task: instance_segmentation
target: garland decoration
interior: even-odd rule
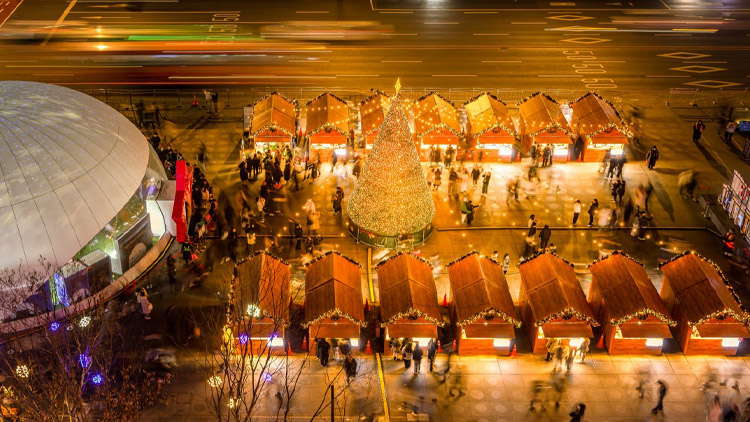
[[[356,265],[361,269],[362,265],[350,258],[335,250],[329,250],[304,264],[306,268],[310,265],[327,257],[333,254],[337,255]]]
[[[406,311],[397,313],[387,320],[381,323],[380,326],[384,328],[396,322],[397,321],[405,318],[413,321],[421,317],[431,323],[435,324],[439,327],[445,326],[444,322],[431,317],[422,311],[414,308],[410,308]]]
[[[506,322],[513,325],[517,328],[521,328],[522,322],[516,318],[508,315],[505,313],[494,308],[490,308],[488,309],[477,313],[457,323],[460,326],[469,325],[479,320],[488,318],[492,319],[498,317],[502,319]]]
[[[617,129],[628,138],[632,139],[634,135],[628,128],[620,114],[614,105],[614,104],[604,98],[597,93],[592,91],[588,92],[570,103],[572,105],[582,100],[588,96],[593,96],[609,105],[617,117],[620,123],[619,125],[614,122],[611,122],[605,125],[601,126],[597,130],[585,135],[586,139],[593,137],[604,131],[607,131],[611,129]]]
[[[662,322],[666,324],[671,327],[675,327],[677,324],[677,322],[666,316],[650,308],[644,308],[621,318],[617,319],[611,319],[610,324],[616,327],[622,324],[627,322],[632,319],[637,318],[644,318],[650,316],[654,316]]]
[[[357,325],[360,327],[364,327],[368,324],[364,321],[360,321],[356,319],[350,315],[344,312],[337,308],[334,308],[324,313],[312,320],[301,324],[303,328],[307,328],[312,325],[316,324],[320,321],[327,318],[342,317],[346,319],[352,323]]]
[[[433,268],[431,263],[425,259],[417,255],[402,251],[401,251],[396,254],[390,257],[384,259],[379,262],[375,267],[376,270],[382,265],[403,255],[406,255],[410,257],[418,260],[428,265],[432,270]]]
[[[603,256],[595,260],[586,266],[587,270],[595,264],[605,260],[615,255],[620,255],[636,263],[641,266],[644,265],[636,259],[626,253],[622,250],[616,250],[608,254]]]
[[[589,316],[583,314],[568,306],[562,310],[554,314],[549,315],[534,323],[534,327],[540,327],[556,319],[561,319],[568,320],[574,317],[581,320],[586,322],[592,326],[592,327],[596,327],[600,325],[595,319]]]
[[[575,268],[573,263],[560,256],[556,253],[551,251],[540,251],[528,258],[519,262],[516,266],[518,269],[522,265],[531,261],[543,255],[547,254],[552,256],[564,262],[573,268]]]

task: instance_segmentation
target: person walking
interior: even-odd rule
[[[485,196],[487,195],[491,177],[491,172],[487,171],[484,175],[483,177],[482,184],[482,189],[481,193],[484,197]]]
[[[618,178],[622,178],[623,167],[627,160],[625,156],[623,155],[618,158],[617,163],[616,175]]]
[[[256,196],[256,205],[260,222],[263,223],[264,221],[264,217],[265,213],[264,213],[266,201],[262,196],[258,196],[257,198]]]
[[[454,168],[450,168],[449,177],[448,190],[448,194],[449,196],[453,196],[457,194],[456,189],[456,184],[458,179],[458,175]]]
[[[170,254],[167,256],[166,265],[167,272],[169,283],[172,288],[173,293],[176,287],[176,262],[174,256]]]
[[[586,407],[586,405],[582,403],[579,403],[569,415],[571,417],[570,422],[582,422]]]
[[[147,292],[145,288],[141,288],[138,294],[136,294],[137,304],[138,302],[140,312],[146,320],[150,320],[151,318],[150,314],[153,309],[153,306],[149,300]]]
[[[477,186],[479,178],[481,174],[481,172],[480,168],[476,165],[475,164],[471,172],[471,174],[472,182],[474,186]]]
[[[558,339],[554,338],[549,338],[551,339],[548,339],[545,347],[546,347],[547,354],[545,360],[545,361],[549,362],[556,349],[559,347],[560,342]]]
[[[396,361],[400,360],[401,347],[401,343],[399,339],[397,338],[392,338],[390,342],[390,346],[392,351],[393,356],[393,360]]]
[[[590,343],[590,339],[586,338],[585,338],[581,344],[578,349],[578,353],[580,357],[580,363],[583,364],[587,353],[589,350]]]
[[[618,160],[617,156],[610,156],[610,158],[606,176],[607,179],[612,179],[615,173],[615,170],[618,164]]]
[[[510,266],[510,257],[508,253],[506,253],[505,255],[504,253],[502,264],[504,274],[507,274],[508,271]]]
[[[622,205],[622,199],[625,193],[626,189],[626,184],[625,180],[621,179],[620,178],[619,183],[617,190],[617,202]]]
[[[434,170],[431,168],[427,170],[426,181],[429,189],[432,190],[433,182],[434,184],[435,175]]]
[[[544,404],[540,397],[542,394],[544,387],[544,383],[540,380],[532,380],[531,396],[532,395],[529,407],[530,412],[535,410],[535,403],[539,402]],[[541,407],[544,409],[544,406]]]
[[[599,204],[597,199],[594,199],[588,209],[589,218],[588,227],[592,227],[593,226],[594,218],[595,214],[598,212]]]
[[[424,353],[418,342],[412,353],[412,358],[414,366],[413,370],[413,374],[416,375],[420,373],[421,365],[421,361],[422,361]]]
[[[647,166],[649,170],[653,170],[656,164],[659,157],[659,152],[656,146],[654,145],[649,151],[646,156]]]
[[[706,422],[722,422],[724,421],[722,405],[721,404],[720,396],[717,394],[715,394],[709,405],[708,411],[707,413]]]
[[[317,354],[321,364],[321,366],[326,367],[328,366],[329,357],[330,345],[325,338],[324,338],[319,341]]]
[[[558,345],[554,352],[553,359],[554,366],[553,367],[553,374],[561,370],[563,364],[563,360],[566,354],[570,352],[568,346],[562,345]]]
[[[471,227],[474,217],[474,209],[478,207],[478,205],[474,205],[472,201],[470,200],[469,200],[466,205],[467,209],[466,219],[467,227]]]
[[[431,338],[428,343],[427,348],[427,356],[429,363],[429,372],[433,372],[434,363],[436,355],[438,348],[438,339]]]
[[[551,385],[552,391],[554,395],[555,408],[560,408],[560,402],[564,393],[565,389],[566,381],[565,377],[561,376],[554,376]]]
[[[406,339],[405,344],[402,350],[402,358],[404,362],[404,366],[405,370],[410,368],[412,359],[413,348],[412,343],[410,339]]]
[[[211,101],[213,105],[213,112],[214,114],[218,114],[218,108],[219,96],[218,92],[214,91],[210,93],[211,97]]]
[[[433,185],[435,191],[438,191],[441,185],[442,180],[441,182],[442,171],[440,167],[435,168],[434,177],[434,181]]]
[[[573,215],[572,226],[576,226],[579,216],[581,211],[582,205],[581,201],[578,199],[576,199],[573,205]]]
[[[614,201],[616,202],[617,198],[617,193],[619,189],[620,184],[620,180],[619,179],[615,179],[611,184],[610,189],[611,195]]]
[[[733,121],[729,121],[731,122],[728,122],[725,129],[724,138],[724,142],[731,145],[732,143],[734,133],[736,130],[737,126],[735,122]]]
[[[446,168],[450,168],[452,163],[454,150],[452,146],[450,145],[449,145],[445,152],[444,157],[444,165]]]
[[[548,246],[551,235],[551,230],[548,225],[544,225],[544,226],[540,232],[539,236],[540,242],[540,248],[542,251],[546,250],[547,246]]]
[[[343,365],[344,370],[346,375],[347,384],[350,384],[352,379],[356,378],[357,372],[357,367],[358,365],[356,359],[354,359],[351,353],[348,353],[345,358]]]
[[[337,186],[336,190],[333,195],[332,200],[334,215],[339,215],[342,211],[342,203],[344,196],[344,192],[342,188]]]
[[[659,412],[663,412],[663,401],[668,391],[668,387],[664,381],[660,379],[656,382],[658,389],[657,387],[658,400],[656,405],[651,411],[652,414],[655,415]]]
[[[692,139],[693,137],[693,142],[698,143],[700,140],[702,136],[703,131],[705,130],[705,126],[702,121],[702,120],[699,119],[693,126],[693,132]]]

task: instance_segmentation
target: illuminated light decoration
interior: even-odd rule
[[[233,409],[238,406],[240,405],[239,399],[235,398],[230,398],[227,404],[227,406],[229,409]]]
[[[257,305],[253,304],[248,304],[246,308],[246,315],[253,318],[260,319],[264,316],[262,311]]]
[[[359,347],[359,338],[350,338],[350,345],[355,348]]]
[[[434,269],[432,265],[429,261],[424,258],[420,256],[401,251],[392,256],[382,260],[375,266],[375,270],[382,265],[403,255],[408,255],[412,258],[416,259],[428,265],[430,269]]]
[[[268,341],[268,345],[272,347],[282,347],[284,344],[284,339],[275,335],[271,337],[270,337]]]
[[[427,184],[416,148],[410,133],[408,119],[402,105],[401,96],[397,93],[375,140],[371,151],[366,158],[362,174],[357,181],[348,203],[349,230],[358,240],[367,244],[390,247],[396,247],[400,239],[410,239],[417,244],[423,242],[431,232],[435,209],[432,194]]]
[[[267,382],[272,382],[272,374],[267,372],[264,375],[264,381]]]
[[[687,250],[659,264],[657,268],[661,268],[666,265],[687,255],[693,255],[709,264],[715,269],[722,280],[743,312],[743,315],[739,315],[735,312],[729,309],[720,310],[696,321],[688,321],[689,325],[693,326],[704,323],[713,318],[720,316],[725,317],[730,316],[744,323],[750,322],[750,315],[748,315],[746,309],[735,290],[718,265],[712,261],[692,250]]]
[[[548,316],[534,323],[534,327],[540,327],[556,319],[570,319],[574,317],[578,319],[586,322],[595,327],[600,325],[596,320],[592,318],[577,311],[571,307],[567,307],[562,310],[554,314]]]
[[[737,348],[742,340],[741,338],[722,338],[722,347],[729,348]]]
[[[383,92],[376,90],[375,92],[360,103],[360,120],[362,123],[362,128],[361,137],[366,139],[371,134],[378,130],[390,106],[391,98]],[[383,117],[378,116],[373,118],[374,122],[369,122],[369,117],[374,113],[378,112],[382,110]],[[369,127],[365,127],[365,120],[370,123]]]
[[[540,121],[540,128],[534,131],[530,131],[527,135],[533,138],[534,137],[546,131],[551,132],[555,132],[559,130],[572,139],[574,135],[571,130],[564,128],[559,122],[552,120],[546,126]],[[519,102],[515,107],[520,107],[524,103],[537,96],[539,96],[547,100],[555,105],[559,106],[559,103],[549,96],[540,92],[536,92]],[[537,126],[537,122],[525,120],[525,125]]]
[[[338,251],[334,250],[331,250],[324,253],[305,263],[304,266],[307,267],[312,264],[323,259],[332,254],[338,255],[338,256],[343,258],[356,265],[361,269],[362,265],[354,260],[342,254]]]
[[[254,137],[267,131],[274,132],[278,131],[291,138],[296,135],[293,128],[296,124],[296,117],[299,111],[298,101],[290,99],[275,91],[261,98],[252,105],[253,109],[253,115],[252,119],[253,125],[251,136]],[[256,118],[255,112],[258,106],[267,101],[271,102],[269,110],[262,110],[262,115],[257,117],[258,120],[268,115],[271,121],[261,127],[255,128]],[[291,116],[293,120],[290,128],[284,127],[276,117],[276,113],[287,113],[292,112]],[[292,110],[284,110],[283,104],[278,108],[274,101],[276,97],[291,106]]]
[[[249,339],[249,338],[248,334],[244,333],[241,333],[239,337],[239,342],[241,345],[245,345],[248,343]]]
[[[569,346],[572,348],[579,348],[583,342],[584,339],[580,338],[574,338],[569,340]]]
[[[213,388],[219,388],[223,384],[223,380],[220,376],[216,375],[209,377],[208,381],[209,386]]]
[[[468,318],[456,323],[457,325],[462,326],[469,325],[482,319],[487,320],[493,320],[496,316],[500,318],[506,322],[513,325],[517,328],[521,327],[522,323],[521,321],[498,310],[493,308],[480,312],[475,314]]]
[[[663,345],[663,339],[659,338],[647,338],[645,342],[645,346],[648,347],[662,347]]]
[[[502,338],[496,338],[494,339],[493,340],[493,347],[504,348],[509,348],[510,346],[511,341],[510,339]]]
[[[80,328],[85,328],[89,326],[92,320],[91,317],[87,316],[83,316],[79,321],[78,324]]]
[[[455,122],[458,126],[458,116],[454,104],[439,94],[431,92],[415,100],[414,107],[414,113],[415,123],[419,122],[426,127],[422,131],[416,132],[416,136],[420,138],[434,131],[441,129],[446,129],[461,140],[463,133],[449,124],[443,121],[446,116],[450,122]],[[429,117],[425,120],[422,112],[427,113],[436,112],[438,121],[433,121],[432,117]],[[434,102],[426,102],[430,97],[434,97]]]
[[[380,324],[381,327],[387,327],[387,326],[397,322],[397,321],[405,318],[413,321],[417,319],[422,318],[427,321],[435,324],[440,327],[444,327],[445,323],[436,319],[431,317],[425,313],[419,310],[411,308],[404,312],[400,312],[394,315],[389,319],[385,321]]]
[[[482,122],[484,127],[476,132],[472,131],[471,135],[476,138],[480,137],[485,134],[491,131],[495,131],[498,129],[504,131],[518,140],[519,140],[519,135],[511,118],[507,117],[501,120],[495,113],[491,113],[488,117],[483,114],[475,114],[470,111],[472,102],[473,103],[480,100],[484,96],[491,98],[506,106],[507,104],[489,92],[485,92],[473,97],[464,103],[464,107],[467,113],[467,116],[470,122]],[[477,142],[477,147],[479,148],[481,144]],[[482,147],[486,147],[490,145],[482,145]],[[491,106],[488,110],[492,110]]]
[[[29,377],[31,372],[28,366],[23,364],[22,365],[18,365],[16,368],[15,373],[19,378],[27,378]]]
[[[92,359],[88,354],[84,353],[80,354],[79,353],[78,360],[79,364],[83,369],[87,368],[91,365],[92,361]]]
[[[319,322],[324,319],[329,318],[333,320],[340,319],[338,318],[342,317],[348,320],[348,321],[361,327],[364,327],[368,324],[364,321],[359,321],[350,315],[344,312],[337,308],[335,308],[328,311],[314,319],[308,322],[301,324],[303,328],[307,328],[318,323]]]
[[[60,324],[57,322],[52,322],[49,327],[49,330],[53,332],[55,332],[60,328]]]
[[[594,97],[610,106],[621,124],[619,125],[614,122],[611,122],[605,125],[599,125],[596,130],[584,135],[586,139],[588,139],[608,130],[616,129],[629,139],[632,139],[634,135],[628,128],[620,114],[612,103],[595,92],[591,91],[571,102],[571,105],[576,103],[582,100],[588,96],[594,96]]]
[[[324,92],[308,102],[306,105],[308,124],[310,124],[311,111],[318,111],[337,110],[343,108],[348,110],[348,103],[339,97],[329,92]],[[330,121],[326,121],[322,124],[310,129],[305,133],[308,140],[315,135],[323,131],[328,133],[335,131],[348,138],[348,113],[344,120]],[[330,148],[345,148],[346,144],[329,145],[321,144],[315,144],[315,148],[325,149]],[[318,102],[327,102],[331,99],[337,101],[341,104],[328,106],[328,105],[321,107],[316,104]]]
[[[97,373],[95,373],[91,378],[91,380],[93,384],[98,386],[102,384],[104,380],[103,376],[101,374]]]
[[[551,255],[560,260],[564,262],[573,268],[575,267],[574,264],[562,257],[558,255],[554,252],[549,252],[541,251],[524,260],[521,260],[516,266],[517,268],[524,264],[529,262],[541,256],[546,254]]]

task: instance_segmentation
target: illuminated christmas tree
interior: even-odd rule
[[[400,241],[414,244],[420,243],[428,237],[432,229],[432,222],[434,215],[434,203],[420,164],[420,160],[399,93],[400,83],[396,82],[397,93],[392,102],[366,160],[363,172],[355,187],[348,203],[349,231],[361,242],[377,246],[396,247]]]

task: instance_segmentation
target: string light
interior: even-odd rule
[[[396,254],[380,261],[375,267],[376,270],[381,266],[403,255],[407,255],[412,258],[416,259],[422,262],[430,267],[430,269],[433,269],[432,264],[428,261],[420,256],[401,251]]]
[[[393,324],[402,319],[406,318],[414,320],[421,318],[440,327],[444,326],[446,324],[439,320],[428,315],[424,312],[420,310],[413,308],[409,308],[408,310],[394,314],[391,318],[381,323],[380,326],[385,328],[389,325]]]
[[[307,267],[314,263],[326,258],[330,255],[334,254],[356,265],[360,268],[362,268],[361,264],[335,250],[330,250],[318,256],[304,264],[306,268]]]
[[[50,331],[55,332],[60,328],[60,324],[57,322],[52,322],[49,327]]]
[[[358,320],[350,315],[337,308],[334,308],[324,313],[312,320],[302,324],[303,328],[307,328],[308,327],[316,324],[322,320],[329,318],[333,319],[342,317],[346,319],[352,323],[364,328],[367,324],[366,322]]]
[[[98,373],[95,373],[92,377],[91,379],[93,384],[98,386],[102,384],[104,380],[102,375]]]
[[[401,104],[401,97],[398,93],[393,100],[390,108],[374,142],[373,147],[366,159],[363,171],[354,188],[348,204],[350,231],[353,226],[372,235],[392,237],[416,234],[431,228],[434,212],[433,198],[425,178],[415,144],[412,140],[407,117]]]
[[[216,375],[209,377],[208,381],[209,386],[213,388],[217,388],[221,386],[223,384],[223,380],[220,376]]]
[[[451,102],[435,92],[431,92],[417,99],[414,108],[414,119],[418,138],[421,138],[430,133],[440,129],[446,129],[458,138],[463,136],[458,120],[456,109],[452,102]],[[433,123],[433,116],[435,120]]]
[[[549,96],[540,92],[537,92],[526,98],[517,104],[524,124],[529,131],[528,136],[532,138],[544,132],[555,132],[559,130],[569,137],[573,138],[573,134],[564,117],[557,102]],[[524,104],[533,100],[536,103],[542,102],[531,110],[535,111],[531,114],[527,107],[520,107]],[[531,118],[537,114],[541,114],[539,122]],[[551,115],[551,109],[555,112],[556,116]]]
[[[31,372],[27,365],[21,364],[23,365],[18,365],[15,371],[16,375],[20,378],[27,378],[30,376],[30,372]]]
[[[84,316],[80,319],[78,324],[80,328],[86,328],[91,322],[91,317],[87,316]]]
[[[618,326],[631,320],[636,318],[640,319],[644,319],[650,316],[654,316],[662,322],[672,327],[676,326],[677,322],[657,311],[650,308],[644,308],[634,312],[618,319],[611,319],[610,324],[614,326]]]
[[[586,118],[591,116],[595,113],[593,111],[581,117],[575,111],[575,106],[582,101],[588,101],[592,99],[597,103],[597,107],[604,111],[604,114],[610,122],[603,125],[601,124],[584,123],[580,125],[584,128],[590,126],[593,130],[582,135],[588,140],[603,132],[607,132],[616,129],[629,139],[633,138],[633,134],[629,129],[612,103],[594,92],[590,92],[571,102],[571,107],[574,111],[573,116],[574,121],[579,121],[583,120],[589,122]],[[616,121],[611,120],[601,104],[603,101],[616,117]]]
[[[490,131],[499,129],[505,132],[519,141],[519,135],[512,120],[507,112],[506,104],[495,96],[487,92],[475,96],[463,104],[470,124],[472,137],[478,138]],[[496,107],[491,106],[493,101],[497,103]],[[478,142],[477,146],[481,145]]]
[[[296,100],[292,100],[275,91],[258,100],[253,105],[253,113],[252,124],[253,128],[252,135],[254,137],[267,131],[275,132],[277,130],[290,137],[294,136],[296,116],[298,111],[298,104]],[[271,120],[258,128],[257,126],[269,119]],[[289,123],[291,120],[291,125],[285,125],[284,122]],[[256,115],[257,109],[260,112]],[[278,116],[279,112],[283,116]]]
[[[324,92],[306,104],[308,125],[312,124],[315,126],[307,129],[306,137],[309,139],[322,131],[330,132],[334,130],[347,138],[348,134],[348,105],[346,101],[329,92]],[[310,118],[315,114],[311,111],[324,111],[325,115],[320,125],[315,122]],[[339,116],[340,120],[336,120],[337,110],[343,110],[343,116]],[[338,105],[328,104],[332,101],[337,102]]]
[[[571,307],[565,307],[564,309],[556,313],[547,316],[533,323],[535,327],[540,327],[554,320],[558,319],[562,319],[566,320],[570,319],[574,317],[578,319],[588,323],[592,326],[595,327],[600,325],[595,319],[590,316],[581,313],[577,311]]]

